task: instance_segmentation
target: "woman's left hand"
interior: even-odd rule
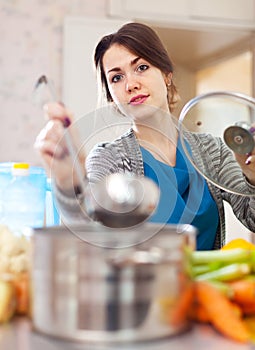
[[[255,185],[255,146],[252,151],[248,154],[239,154],[235,153],[235,157],[241,168],[243,173],[244,174],[251,185]],[[251,124],[251,129],[255,130],[255,124],[253,124],[252,126]],[[255,141],[255,137],[254,135],[254,139]]]
[[[235,153],[235,157],[244,174],[251,185],[255,185],[255,147],[252,152],[249,154],[243,155]]]

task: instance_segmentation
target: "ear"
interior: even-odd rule
[[[173,73],[171,72],[166,75],[165,76],[165,80],[166,86],[170,87],[168,86],[170,86],[172,82],[172,79]]]

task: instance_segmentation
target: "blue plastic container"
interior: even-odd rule
[[[48,226],[59,225],[60,221],[57,209],[56,209],[52,195],[51,186],[51,180],[47,178],[45,170],[41,167],[34,166],[30,166],[29,172],[29,176],[28,178],[31,184],[41,191],[40,197],[42,201],[44,201],[45,205],[44,222],[44,226]],[[15,162],[5,162],[0,164],[0,222],[2,217],[3,212],[2,211],[2,201],[1,203],[2,195],[4,190],[10,183],[12,179],[12,167]]]

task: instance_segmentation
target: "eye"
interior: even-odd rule
[[[142,72],[143,71],[147,70],[149,67],[150,66],[146,64],[142,64],[138,66],[137,69],[137,70]]]
[[[114,83],[116,83],[122,79],[124,77],[120,74],[118,74],[114,75],[111,79],[111,82]]]

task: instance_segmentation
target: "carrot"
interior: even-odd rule
[[[189,318],[194,321],[202,323],[209,323],[210,321],[208,314],[204,307],[199,303],[198,302],[194,302],[189,312]],[[242,307],[239,305],[233,302],[231,302],[233,310],[238,317],[242,317],[243,313]]]
[[[240,306],[240,307],[245,317],[246,316],[250,316],[255,315],[255,303],[243,303],[238,305]]]
[[[236,303],[232,302],[230,302],[232,306],[234,313],[235,311],[236,317],[237,315],[240,319],[243,315],[243,311],[240,305]]]
[[[176,326],[180,326],[184,324],[188,319],[188,314],[193,302],[194,296],[194,286],[193,282],[188,282],[186,286],[183,287],[180,296],[173,309],[170,310],[169,318],[170,324]]]
[[[24,274],[20,276],[13,280],[13,285],[15,289],[16,295],[16,303],[17,301],[16,310],[16,314],[27,314],[28,316],[29,310],[29,278],[27,274]]]
[[[243,321],[236,313],[231,303],[226,296],[223,295],[219,290],[215,288],[207,282],[201,281],[196,282],[195,289],[196,296],[198,301],[203,307],[206,311],[208,315],[210,321],[216,329],[224,335],[235,340],[243,343],[247,343],[250,339],[250,334]]]
[[[251,317],[245,317],[244,321],[247,327],[251,334],[251,341],[253,345],[255,342],[255,320],[254,316],[249,316]]]
[[[229,285],[232,290],[232,297],[231,299],[237,302],[242,303],[254,303],[255,305],[255,280],[247,279],[241,279],[231,282],[229,282]]]
[[[201,304],[194,302],[192,306],[189,311],[189,319],[191,319],[193,321],[201,323],[210,323],[208,315],[205,309]]]

